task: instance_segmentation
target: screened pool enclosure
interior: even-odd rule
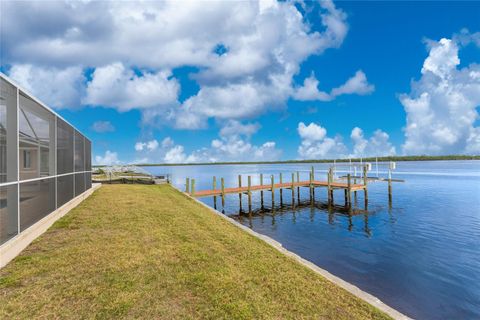
[[[91,142],[72,126],[43,104],[10,81],[6,76],[0,73],[0,246],[25,230],[75,197],[91,188]]]

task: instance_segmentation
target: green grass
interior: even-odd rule
[[[81,319],[85,318],[202,319],[283,319],[299,318],[322,319],[384,319],[388,317],[381,312],[226,221],[167,185],[155,186],[133,185],[105,185],[54,225],[0,272],[0,319],[63,318]]]

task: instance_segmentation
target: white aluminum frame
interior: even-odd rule
[[[16,149],[17,154],[16,156],[17,164],[16,181],[12,181],[0,183],[0,187],[5,187],[15,185],[17,185],[17,234],[4,242],[0,242],[0,246],[1,246],[12,241],[21,235],[20,206],[20,184],[50,179],[54,179],[55,183],[55,209],[53,212],[58,209],[58,178],[61,177],[71,175],[73,176],[73,195],[72,199],[76,197],[75,182],[75,174],[83,174],[85,188],[84,192],[88,191],[87,186],[86,174],[92,172],[92,170],[86,170],[86,141],[90,141],[90,158],[92,154],[91,149],[92,141],[74,126],[29,92],[16,83],[4,74],[5,73],[0,72],[0,78],[16,88],[16,134]],[[20,180],[20,158],[19,154],[20,144],[19,137],[20,113],[20,93],[22,93],[42,107],[47,112],[53,115],[54,119],[53,123],[54,127],[54,134],[53,149],[49,151],[54,153],[54,161],[52,175],[30,179]],[[57,148],[58,144],[57,125],[58,119],[60,119],[69,125],[73,130],[73,160],[72,172],[62,174],[58,174],[57,165]],[[84,142],[83,151],[84,171],[75,171],[75,136],[76,132],[82,135]],[[7,131],[7,135],[13,133]],[[37,157],[40,159],[40,152]],[[40,173],[41,168],[37,167]],[[7,160],[7,167],[8,165],[8,158]]]

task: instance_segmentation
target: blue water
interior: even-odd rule
[[[277,189],[273,209],[270,192],[264,192],[263,211],[259,192],[254,192],[250,212],[246,195],[242,196],[242,208],[240,209],[238,195],[227,195],[224,208],[218,198],[215,207],[255,230],[279,241],[283,246],[379,298],[384,302],[411,317],[423,319],[480,319],[480,161],[436,161],[432,162],[398,162],[393,178],[405,179],[404,183],[394,183],[392,203],[389,203],[386,182],[369,183],[368,205],[365,209],[363,192],[358,192],[357,200],[351,213],[344,208],[344,193],[336,190],[334,207],[326,205],[327,194],[324,188],[316,189],[314,202],[310,202],[308,188],[301,188],[301,203],[295,197],[295,208],[292,207],[291,190],[283,190],[283,203]],[[185,186],[185,177],[196,178],[196,190],[211,189],[214,174],[220,186],[220,177],[225,177],[225,187],[237,186],[239,173],[243,178],[243,185],[247,184],[247,176],[252,175],[252,184],[258,184],[260,172],[264,174],[264,183],[270,183],[270,174],[275,174],[275,183],[279,178],[278,173],[283,172],[283,181],[291,181],[291,172],[301,172],[301,180],[307,180],[311,164],[272,165],[179,166],[171,167],[152,167],[146,168],[153,173],[170,173],[175,186],[183,190]],[[326,180],[327,164],[314,165],[317,179]],[[380,165],[378,176],[386,177],[385,166]],[[213,207],[214,202],[212,197],[200,199]],[[377,171],[374,165],[369,175],[376,176]]]

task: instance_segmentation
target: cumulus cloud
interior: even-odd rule
[[[353,153],[350,155],[353,157],[362,157],[385,156],[396,155],[396,149],[389,140],[389,135],[385,132],[379,129],[376,130],[372,136],[368,139],[364,137],[363,129],[356,127],[352,131],[350,137],[353,143]]]
[[[158,148],[159,144],[157,140],[155,139],[145,142],[137,142],[134,147],[136,151],[150,151],[148,152],[154,151]]]
[[[107,150],[104,155],[105,156],[97,155],[95,157],[95,164],[98,165],[111,165],[120,164],[121,162],[118,158],[118,154],[117,152],[113,152],[109,150]]]
[[[298,154],[301,159],[343,158],[348,157],[357,157],[380,156],[394,155],[396,152],[395,148],[389,140],[389,135],[381,130],[377,129],[369,139],[365,137],[362,129],[358,127],[353,128],[350,136],[353,146],[353,151],[349,153],[347,147],[344,143],[342,138],[339,134],[333,138],[327,136],[327,130],[319,124],[313,123],[306,125],[301,121],[297,126],[297,131],[301,139],[301,143],[298,149]]]
[[[92,124],[91,129],[96,132],[99,133],[113,132],[115,131],[115,127],[113,125],[110,121],[97,121]]]
[[[429,55],[425,60],[421,72],[422,76],[419,80],[412,83],[410,93],[401,95],[400,100],[407,114],[407,123],[405,129],[406,140],[403,146],[403,153],[408,154],[430,154],[434,155],[463,153],[476,154],[480,153],[479,135],[480,131],[479,127],[475,126],[475,122],[479,117],[477,109],[480,104],[480,65],[474,63],[459,69],[460,60],[458,54],[462,44],[459,37],[454,37],[455,40],[444,38],[438,41],[427,40]]]
[[[292,93],[293,76],[299,71],[300,65],[308,56],[321,54],[329,48],[339,48],[348,32],[345,13],[328,0],[317,3],[305,3],[304,6],[319,6],[321,25],[317,30],[292,2],[263,1],[259,2],[240,1],[233,2],[213,1],[206,5],[200,2],[146,2],[139,6],[135,3],[122,1],[100,2],[91,1],[79,2],[6,2],[2,8],[5,17],[2,21],[1,36],[5,62],[15,67],[27,62],[64,71],[74,65],[81,71],[95,70],[84,86],[85,93],[75,99],[85,104],[112,107],[124,112],[133,108],[142,109],[142,122],[151,125],[173,124],[179,128],[192,129],[206,127],[208,118],[220,120],[253,118],[268,111],[282,110]],[[196,67],[190,78],[201,88],[180,105],[178,98],[180,84],[169,71],[182,66]],[[70,106],[61,99],[54,99],[59,107]],[[63,86],[54,86],[55,90],[63,90]],[[28,82],[33,88],[40,84]],[[218,47],[224,48],[221,53],[217,52]]]
[[[55,108],[69,108],[74,109],[80,106],[81,97],[84,92],[84,84],[85,78],[83,74],[82,68],[77,66],[60,69],[56,67],[41,67],[30,64],[14,64],[9,72],[9,76],[21,86],[48,105]]]
[[[220,162],[227,161],[267,161],[280,159],[282,152],[276,147],[276,143],[272,141],[268,141],[258,145],[253,144],[250,140],[252,135],[256,133],[260,128],[259,123],[242,123],[234,120],[230,120],[223,124],[217,139],[213,139],[208,147],[200,148],[188,153],[183,145],[177,143],[170,137],[165,137],[159,145],[155,148],[149,151],[147,142],[137,142],[135,146],[139,159],[146,154],[151,161],[170,163]]]
[[[171,78],[171,71],[159,71],[155,73],[145,72],[140,75],[135,74],[132,70],[128,69],[121,63],[114,63],[109,65],[97,68],[92,75],[92,80],[88,82],[86,90],[86,96],[83,103],[93,105],[98,105],[116,108],[120,111],[127,111],[136,108],[140,109],[154,107],[171,106],[176,104],[180,86],[176,79]]]
[[[327,130],[319,125],[312,122],[308,126],[301,122],[299,122],[297,129],[298,133],[302,139],[298,151],[300,158],[305,159],[338,158],[345,157],[347,153],[347,149],[340,136],[337,136],[333,138],[327,136]]]
[[[330,93],[318,90],[319,82],[316,78],[314,73],[312,72],[311,76],[305,79],[303,85],[295,89],[293,96],[296,100],[305,101],[310,101],[314,100],[323,101],[330,101],[341,95],[350,94],[366,95],[372,93],[375,89],[374,85],[368,83],[367,77],[363,71],[359,70],[342,85],[336,88],[333,88]]]

